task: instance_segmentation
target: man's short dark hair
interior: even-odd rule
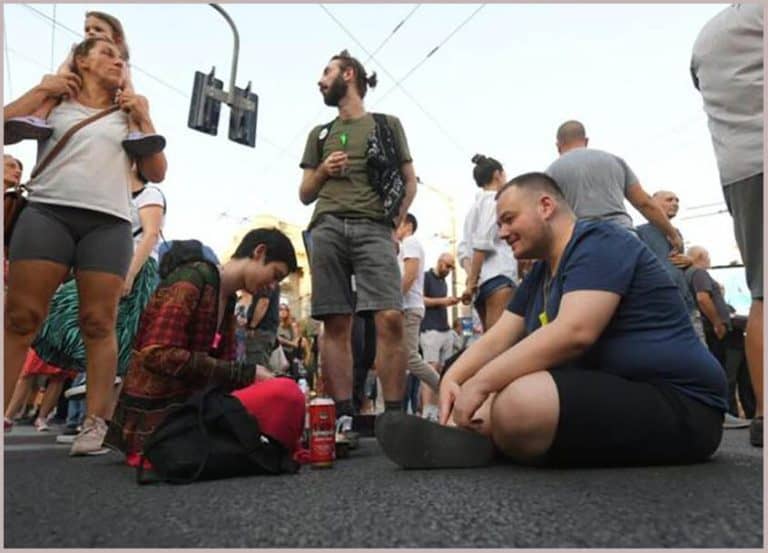
[[[418,227],[418,223],[416,217],[410,212],[406,214],[405,219],[406,222],[412,225],[412,232],[415,233]]]
[[[586,133],[584,125],[580,122],[576,120],[569,120],[560,125],[557,131],[557,142],[561,144],[568,144],[577,140],[586,140]]]
[[[351,54],[345,49],[330,59],[339,61],[339,66],[342,72],[351,67],[355,73],[355,81],[358,92],[361,99],[365,97],[368,87],[374,88],[377,83],[377,77],[375,72],[368,76],[365,69],[360,61],[350,55]]]
[[[554,179],[545,173],[539,172],[529,172],[517,176],[505,184],[496,194],[497,201],[505,191],[512,187],[517,187],[526,190],[532,190],[546,193],[554,197],[561,203],[565,203],[565,197],[560,187]]]
[[[233,259],[240,259],[250,257],[257,246],[263,243],[266,247],[266,252],[265,263],[276,262],[283,262],[287,265],[289,274],[297,271],[297,262],[294,248],[289,238],[282,232],[275,228],[259,228],[249,231],[243,238],[232,256]]]

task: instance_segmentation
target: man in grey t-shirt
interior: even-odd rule
[[[662,232],[677,252],[682,253],[682,241],[666,215],[652,200],[639,183],[637,178],[625,161],[619,157],[604,151],[587,148],[588,140],[583,124],[571,119],[562,124],[557,130],[557,149],[561,157],[550,165],[546,172],[558,183],[577,218],[600,219],[609,220],[633,230],[633,223],[624,206],[625,198],[652,224]]]
[[[763,42],[763,6],[759,4],[735,4],[724,9],[706,23],[694,43],[690,68],[694,86],[701,92],[726,203],[734,221],[734,233],[741,254],[752,299],[746,330],[745,351],[756,399],[756,415],[750,428],[750,443],[761,448],[763,444],[763,187],[763,99],[764,77]]]

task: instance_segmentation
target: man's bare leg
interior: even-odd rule
[[[375,313],[375,319],[377,339],[377,343],[375,364],[376,370],[382,385],[382,394],[385,402],[402,402],[405,388],[407,359],[407,354],[404,342],[404,320],[403,313],[398,310],[384,310]]]
[[[517,461],[530,461],[546,453],[552,445],[557,431],[560,410],[558,392],[554,380],[548,371],[540,371],[522,377],[514,381],[496,395],[490,409],[491,436],[496,447],[505,455]]]
[[[353,368],[353,359],[351,345],[352,315],[348,314],[327,316],[324,320],[324,332],[321,347],[322,368],[326,387],[326,393],[337,402],[344,401],[352,399],[353,378],[352,374]]]

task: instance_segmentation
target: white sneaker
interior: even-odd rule
[[[745,428],[749,426],[751,422],[750,420],[734,416],[727,412],[724,415],[723,429],[728,429]]]
[[[47,419],[41,417],[37,417],[33,424],[34,428],[39,432],[46,432],[50,430],[50,429],[47,423]]]
[[[424,407],[422,417],[427,420],[434,422],[439,422],[439,409],[437,405],[428,405]]]
[[[103,447],[103,443],[107,430],[107,425],[103,418],[92,415],[88,415],[85,420],[81,432],[75,437],[70,450],[70,456],[93,455],[100,455],[108,453],[108,449]]]

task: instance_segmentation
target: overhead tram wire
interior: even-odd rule
[[[365,60],[364,65],[373,58],[373,55],[379,52],[387,43],[404,25],[421,5],[422,4],[417,4],[394,28],[390,33],[377,47],[373,53],[369,54],[367,59]],[[320,108],[312,119],[296,133],[285,147],[281,149],[272,161],[273,162],[287,153],[290,147],[294,144],[297,139],[305,134],[306,128],[314,123],[324,110],[324,108]],[[265,166],[265,168],[269,168],[271,163]]]
[[[464,26],[486,5],[484,4],[480,5],[476,10],[453,30],[449,35],[427,54],[427,56],[413,68],[402,78],[398,80],[377,60],[370,54],[360,42],[324,5],[320,4],[320,6],[355,43],[372,59],[376,62],[384,73],[395,82],[395,85],[374,103],[374,105],[379,103],[396,88],[400,88],[403,93],[417,106],[428,119],[432,121],[445,137],[462,153],[469,151],[457,140],[440,124],[439,120],[430,113],[417,101],[415,97],[406,90],[402,85],[402,81],[409,77],[417,69]]]
[[[142,74],[150,79],[175,92],[183,97],[187,100],[191,99],[190,95],[186,92],[168,83],[131,62],[130,68]],[[43,12],[27,4],[20,4],[39,16],[51,22],[57,26],[67,31],[76,37],[80,38],[81,34],[71,28],[52,18]],[[278,144],[264,136],[258,137],[266,143],[275,148],[281,148]]]
[[[440,43],[427,53],[424,59],[418,63],[396,82],[394,86],[381,96],[377,101],[380,102],[414,73],[418,69],[423,65],[445,44],[480,11],[486,6],[486,4],[482,4],[464,20],[444,39]]]
[[[387,43],[396,33],[421,6],[421,4],[417,4],[407,15],[404,19],[400,21],[386,38],[382,42],[368,57],[365,61],[364,65],[368,63]]]
[[[42,62],[30,57],[23,53],[10,47],[6,46],[6,53],[13,53],[17,57],[30,63],[40,68],[44,71],[48,71],[48,66]],[[7,43],[7,35],[6,37],[6,45]],[[9,77],[10,79],[10,72]]]
[[[7,71],[7,78],[9,94],[10,97],[14,97],[11,76],[10,63],[8,43],[7,33],[6,31],[5,22],[3,19],[3,31],[5,54],[5,63]]]

